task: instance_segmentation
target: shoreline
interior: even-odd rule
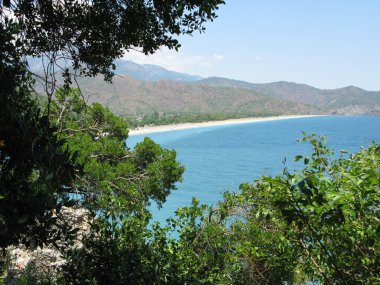
[[[244,124],[256,122],[261,122],[279,120],[293,119],[313,117],[327,116],[325,115],[287,115],[283,116],[258,117],[243,118],[239,119],[232,119],[217,121],[210,121],[198,123],[186,123],[166,125],[156,126],[146,126],[135,129],[129,130],[129,136],[143,135],[146,134],[165,132],[183,130],[200,128],[218,126],[233,125],[240,124]]]

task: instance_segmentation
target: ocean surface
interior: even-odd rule
[[[163,222],[169,217],[174,215],[174,211],[181,206],[190,205],[192,197],[196,197],[204,204],[215,205],[226,190],[238,191],[240,183],[251,182],[263,175],[276,175],[281,173],[286,159],[286,164],[290,170],[300,168],[303,163],[295,164],[292,159],[299,154],[304,155],[311,154],[311,144],[298,142],[296,138],[302,138],[302,133],[324,135],[327,139],[327,144],[338,152],[343,149],[352,152],[358,152],[362,146],[367,146],[374,141],[380,144],[380,116],[328,116],[257,122],[244,124],[219,126],[132,136],[127,139],[127,146],[131,148],[145,137],[150,137],[165,148],[177,150],[177,158],[186,168],[183,182],[177,185],[178,189],[172,192],[167,201],[160,210],[153,204],[151,208],[155,220]]]

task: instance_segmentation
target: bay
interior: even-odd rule
[[[325,116],[249,123],[237,125],[228,125],[149,134],[132,136],[127,139],[127,146],[132,147],[145,137],[149,137],[166,148],[176,150],[178,159],[186,168],[183,182],[176,185],[178,189],[171,193],[163,207],[159,210],[154,204],[151,208],[155,220],[163,222],[169,217],[174,215],[174,211],[181,206],[190,205],[192,197],[196,197],[204,204],[215,205],[221,198],[224,191],[238,191],[240,183],[251,182],[263,175],[276,175],[281,173],[285,163],[289,169],[296,169],[302,166],[302,162],[294,164],[293,159],[297,154],[306,155],[312,153],[310,144],[297,142],[296,139],[302,137],[302,133],[324,135],[327,139],[327,144],[339,153],[339,150],[347,150],[351,152],[358,152],[362,146],[368,146],[372,141],[380,142],[380,117],[374,116]]]

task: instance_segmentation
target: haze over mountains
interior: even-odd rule
[[[185,73],[170,71],[162,67],[156,65],[144,64],[145,65],[138,64],[128,60],[116,60],[116,67],[115,74],[121,74],[128,75],[136,79],[144,81],[152,81],[169,80],[189,82],[193,82],[202,79],[202,77],[194,75],[190,75]]]
[[[197,76],[171,71],[156,65],[142,65],[129,61],[120,60],[116,62],[117,67],[115,76],[112,85],[104,82],[102,77],[88,78],[82,78],[78,80],[83,93],[88,96],[91,103],[95,101],[108,105],[115,113],[133,115],[150,114],[154,112],[162,112],[168,114],[188,114],[213,113],[236,114],[243,116],[282,115],[289,114],[380,114],[380,91],[368,91],[352,86],[328,90],[315,88],[307,85],[288,82],[278,82],[261,84],[216,77],[204,78]]]

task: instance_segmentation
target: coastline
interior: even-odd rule
[[[167,125],[157,126],[147,126],[129,130],[129,136],[141,135],[153,133],[165,132],[181,130],[200,128],[207,127],[219,126],[240,124],[244,124],[256,122],[261,122],[279,120],[294,119],[312,117],[316,117],[325,116],[327,115],[288,115],[284,116],[280,116],[260,117],[254,117],[237,119],[233,119],[218,121],[211,121],[199,123],[187,123]]]

